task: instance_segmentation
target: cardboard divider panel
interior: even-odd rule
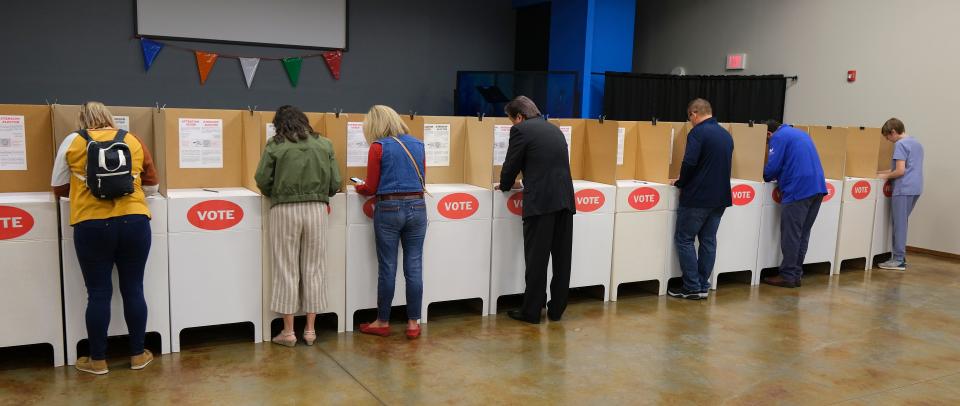
[[[167,108],[154,112],[155,135],[162,141],[157,143],[157,161],[162,163],[166,178],[166,184],[161,184],[161,191],[165,196],[168,189],[213,188],[242,187],[257,189],[251,183],[256,164],[252,157],[259,148],[259,144],[252,141],[253,133],[245,134],[242,115],[250,113],[239,110],[223,110]],[[183,168],[180,159],[180,119],[222,120],[222,166],[213,168]]]
[[[0,123],[3,127],[12,126],[18,126],[21,115],[24,134],[23,145],[26,170],[0,170],[0,193],[51,191],[50,183],[54,156],[57,148],[53,144],[51,124],[51,107],[47,105],[24,105],[0,104],[0,116],[14,116],[9,119],[10,123]],[[10,141],[12,147],[20,142],[15,139],[4,139],[3,142]],[[19,161],[20,156],[10,156],[3,159],[15,159]],[[9,152],[18,155],[14,150]]]
[[[580,119],[551,119],[548,121],[556,125],[564,132],[566,137],[568,132],[571,140],[568,143],[570,158],[570,164],[571,174],[573,179],[584,179],[583,167],[584,161],[584,149],[586,125],[586,120]],[[614,159],[616,151],[616,143],[614,138]],[[616,127],[613,125],[614,137],[616,133]]]
[[[635,175],[636,171],[638,156],[637,121],[618,121],[618,149],[617,153],[618,161],[616,175],[616,179],[633,179]]]
[[[672,138],[671,136],[672,152],[669,164],[669,179],[677,179],[679,176],[686,145],[687,137],[690,127],[689,122],[665,122],[661,124],[669,124],[672,128]]]
[[[649,122],[639,122],[636,127],[637,131],[636,168],[632,178],[623,178],[630,179],[643,180],[658,183],[669,183],[669,172],[671,152],[671,138],[675,129],[666,123],[659,123],[655,125]]]
[[[616,162],[618,146],[617,134],[619,125],[616,121],[606,120],[602,123],[597,120],[585,120],[585,131],[583,139],[577,142],[575,138],[572,156],[578,157],[581,165],[579,176],[572,173],[574,180],[585,180],[612,185],[616,185]]]
[[[875,133],[879,134],[880,139],[879,146],[878,165],[876,170],[880,171],[888,170],[892,169],[892,163],[894,148],[894,144],[885,139],[877,128]]]
[[[741,123],[730,123],[728,129],[734,141],[734,147],[731,178],[763,182],[763,171],[767,149],[766,139],[767,125],[759,124],[750,125]]]
[[[502,160],[505,156],[509,141],[509,135],[512,124],[507,118],[497,117],[487,117],[482,120],[475,118],[467,118],[467,138],[470,139],[474,137],[489,137],[494,148],[491,152],[491,160],[493,164],[492,179],[493,184],[499,182],[502,169]]]
[[[881,143],[880,130],[877,128],[847,128],[846,147],[846,154],[845,175],[850,177],[869,178],[876,178],[879,158],[880,154],[880,141]]]
[[[245,169],[253,171],[245,175],[252,186],[245,186],[257,191],[253,177],[266,144],[275,133],[272,123],[275,115],[273,111],[256,111],[243,114],[245,141],[252,145],[258,142],[259,146],[255,155],[252,148],[246,151],[245,156],[252,166],[245,165]],[[325,124],[325,113],[319,113],[305,112],[308,121],[314,132],[326,137]],[[335,154],[341,175],[345,173],[346,165],[344,156],[345,152],[339,154],[337,150],[338,144],[331,139],[334,145]],[[345,143],[340,143],[340,147],[345,147]],[[343,184],[343,178],[340,183]]]
[[[807,132],[811,137],[817,149],[826,179],[844,180],[844,170],[846,159],[846,141],[847,131],[842,128],[829,128],[822,126],[805,126]]]
[[[362,157],[358,156],[355,157],[356,163],[351,166],[349,154],[352,149],[355,152],[364,151],[369,147],[364,139],[363,144],[364,148],[357,146],[353,148],[350,147],[351,141],[355,143],[359,143],[359,139],[351,140],[348,136],[348,126],[361,126],[365,118],[365,114],[347,113],[342,113],[338,115],[333,113],[324,113],[323,128],[323,134],[331,139],[334,145],[335,155],[341,168],[341,174],[343,186],[342,190],[346,191],[346,186],[352,184],[349,180],[350,177],[366,178],[366,152],[363,152]]]

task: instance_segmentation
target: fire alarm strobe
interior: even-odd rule
[[[856,81],[856,74],[857,74],[856,70],[848,70],[847,75],[847,81],[851,83]]]

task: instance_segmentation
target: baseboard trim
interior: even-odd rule
[[[957,260],[960,260],[960,255],[951,253],[934,250],[929,249],[910,246],[907,246],[906,249],[908,252],[912,252],[946,258]]]

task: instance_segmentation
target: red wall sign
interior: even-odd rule
[[[827,191],[827,195],[824,197],[823,202],[827,202],[831,200],[835,195],[836,194],[836,190],[834,185],[828,182],[826,185]]]
[[[892,182],[889,180],[887,180],[884,185],[883,189],[883,193],[887,198],[892,197],[893,189]]]
[[[370,198],[365,201],[362,207],[363,212],[367,217],[372,219],[374,214],[376,201],[376,197]]]
[[[442,198],[438,203],[437,208],[440,215],[446,218],[455,220],[462,219],[469,217],[476,213],[479,207],[479,203],[475,196],[465,193],[452,193]]]
[[[734,186],[731,190],[732,195],[733,205],[740,206],[746,205],[750,203],[754,200],[755,196],[755,189],[749,185],[742,184]]]
[[[17,207],[9,206],[0,206],[0,240],[14,239],[22,236],[29,232],[33,227],[35,223],[34,218],[27,212]]]
[[[240,223],[243,218],[244,213],[242,208],[235,203],[225,200],[208,200],[196,204],[189,209],[187,213],[188,221],[194,226],[206,230],[221,230],[228,229]]]
[[[633,208],[640,211],[648,210],[654,207],[659,203],[660,195],[656,189],[648,187],[641,187],[633,190],[627,197],[629,205]]]
[[[523,192],[517,192],[512,195],[507,199],[506,204],[508,211],[513,214],[518,216],[522,216],[523,212]]]
[[[593,212],[601,208],[605,202],[605,196],[601,191],[594,189],[585,189],[575,193],[576,211],[586,213]]]
[[[871,187],[870,183],[864,180],[860,180],[855,183],[852,188],[852,196],[858,200],[862,200],[869,196],[871,191]]]

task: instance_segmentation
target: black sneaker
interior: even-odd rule
[[[700,293],[697,291],[690,290],[683,288],[668,288],[667,294],[672,297],[685,299],[692,300],[700,300],[701,298]]]
[[[702,290],[698,292],[699,297],[702,299],[707,299],[709,296],[709,290]]]

